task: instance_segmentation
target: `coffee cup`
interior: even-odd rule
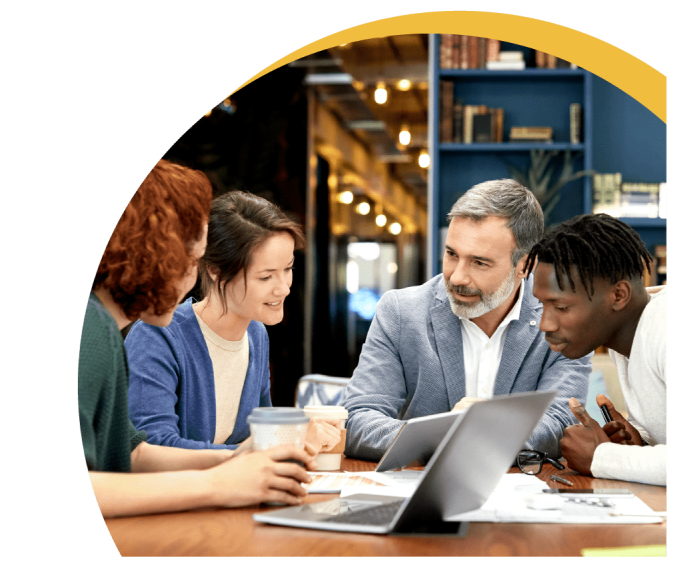
[[[315,456],[318,471],[329,471],[341,469],[341,460],[345,448],[346,438],[346,431],[345,426],[348,415],[348,411],[342,406],[308,405],[303,410],[305,415],[309,418],[319,418],[324,420],[339,427],[341,434],[341,438],[338,444],[332,448],[322,451]]]
[[[252,448],[256,450],[265,450],[281,444],[291,444],[304,449],[309,419],[302,409],[286,407],[258,407],[253,409],[247,419],[252,437]]]
[[[252,450],[265,450],[283,444],[292,444],[303,449],[305,444],[308,425],[310,420],[301,409],[286,407],[258,407],[253,409],[247,420],[249,424],[252,440]],[[287,503],[268,501],[265,505],[278,506],[283,506]],[[284,460],[291,462],[304,466],[303,462],[296,460]]]

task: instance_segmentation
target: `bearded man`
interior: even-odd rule
[[[356,369],[347,387],[343,404],[348,409],[346,456],[378,461],[390,445],[405,421],[412,418],[466,408],[475,402],[503,394],[557,389],[558,396],[535,429],[526,447],[547,453],[551,459],[561,456],[559,441],[566,427],[576,422],[568,407],[569,398],[586,399],[591,366],[589,354],[573,361],[551,350],[539,326],[542,308],[532,294],[532,283],[526,279],[525,264],[528,251],[544,234],[544,220],[541,208],[532,192],[515,181],[506,179],[489,181],[474,186],[455,203],[448,215],[449,223],[441,273],[422,285],[385,293],[379,302]]]

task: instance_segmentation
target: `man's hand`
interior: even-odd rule
[[[605,432],[595,420],[591,418],[583,406],[574,398],[570,398],[569,403],[570,409],[581,424],[570,426],[566,428],[560,443],[563,455],[569,467],[585,475],[592,475],[591,466],[595,450],[600,443],[611,442]]]
[[[321,418],[311,418],[307,428],[306,441],[306,445],[309,451],[315,451],[314,455],[322,451],[326,451],[332,448],[338,444],[341,438],[341,433],[339,428],[340,420],[331,421]]]
[[[453,411],[462,411],[467,409],[473,404],[477,402],[483,401],[484,399],[479,398],[463,397],[460,401],[456,403],[452,410]]]
[[[612,442],[625,445],[636,445],[643,446],[643,440],[639,433],[619,412],[615,410],[613,403],[603,394],[597,394],[596,401],[599,406],[606,405],[613,420],[603,426],[603,430]]]

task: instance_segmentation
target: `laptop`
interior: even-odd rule
[[[402,426],[390,446],[380,460],[375,469],[376,472],[384,472],[411,466],[425,466],[455,421],[463,418],[464,412],[447,412],[428,416],[410,419]]]
[[[253,515],[255,521],[271,524],[312,529],[383,534],[437,534],[458,533],[462,529],[459,522],[446,522],[444,518],[479,508],[483,505],[528,439],[541,417],[556,397],[556,390],[499,396],[473,405],[463,414],[463,418],[454,422],[423,471],[413,495],[403,499],[386,495],[358,494],[317,503],[301,505]]]

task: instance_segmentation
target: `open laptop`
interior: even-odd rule
[[[253,515],[254,520],[265,523],[313,529],[384,534],[440,533],[458,533],[459,522],[445,522],[443,518],[476,509],[482,506],[512,463],[544,413],[556,396],[556,390],[499,396],[473,405],[465,412],[462,419],[454,422],[422,473],[417,487],[412,495],[404,499],[382,495],[358,494],[322,502],[291,507]]]
[[[410,419],[404,423],[391,444],[376,466],[375,471],[382,472],[398,469],[409,466],[425,466],[455,421],[463,418],[464,412],[446,412],[438,414]]]

